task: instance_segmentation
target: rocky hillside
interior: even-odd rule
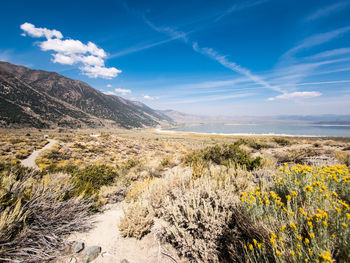
[[[130,101],[114,95],[107,95],[93,88],[84,82],[67,78],[57,73],[38,70],[34,70],[21,66],[14,65],[6,62],[0,62],[0,120],[1,126],[30,126],[39,128],[62,127],[80,128],[89,127],[117,126],[127,128],[153,126],[160,124],[162,122],[170,122],[171,120],[168,116],[154,110],[139,102]]]

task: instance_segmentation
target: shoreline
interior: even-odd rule
[[[249,137],[260,136],[268,137],[266,136],[273,136],[294,137],[302,137],[309,138],[307,137],[316,138],[320,138],[335,137],[340,138],[345,137],[343,138],[348,138],[350,137],[342,136],[334,136],[314,135],[301,135],[281,134],[275,134],[271,133],[263,134],[241,133],[212,133],[198,132],[178,131],[171,130],[155,129],[155,132],[160,133],[180,134],[184,135],[188,134],[189,135],[197,135],[218,136],[233,136],[231,137],[238,136],[245,136]]]

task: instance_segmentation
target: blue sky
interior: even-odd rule
[[[55,71],[65,76],[84,81],[103,92],[141,101],[156,109],[172,109],[189,113],[211,115],[271,115],[350,114],[350,1],[253,0],[219,1],[135,1],[120,0],[78,1],[29,1],[3,0],[0,19],[0,60],[44,70]]]

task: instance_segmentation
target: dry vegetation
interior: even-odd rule
[[[56,258],[66,246],[64,237],[73,230],[82,230],[90,227],[86,216],[102,208],[105,203],[124,201],[124,216],[119,227],[124,236],[140,239],[154,230],[152,226],[156,223],[162,225],[156,234],[175,248],[184,261],[191,262],[323,262],[349,262],[350,224],[349,198],[350,194],[349,177],[350,148],[348,139],[313,138],[251,137],[239,138],[235,137],[192,135],[160,134],[150,131],[103,131],[100,136],[92,136],[86,131],[79,133],[50,133],[59,141],[53,148],[43,153],[37,160],[40,171],[33,171],[19,167],[17,159],[26,157],[36,148],[42,147],[46,142],[42,138],[43,133],[33,133],[30,137],[20,132],[11,135],[0,133],[1,156],[0,223],[0,260],[35,262]]]
[[[38,134],[32,135],[28,133],[20,134],[6,133],[0,133],[0,162],[10,162],[14,164],[19,163],[20,160],[24,159],[30,155],[35,149],[39,149],[45,146],[49,142],[43,139],[43,136]]]

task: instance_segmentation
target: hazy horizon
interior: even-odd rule
[[[165,110],[170,109],[190,114],[212,116],[256,116],[350,114],[350,1],[292,1],[262,0],[222,1],[215,3],[208,1],[128,1],[124,0],[108,1],[66,1],[3,1],[0,32],[3,37],[0,46],[0,60],[33,68],[57,72],[67,77],[84,81],[104,93],[119,95],[128,99],[140,101],[155,109]]]

